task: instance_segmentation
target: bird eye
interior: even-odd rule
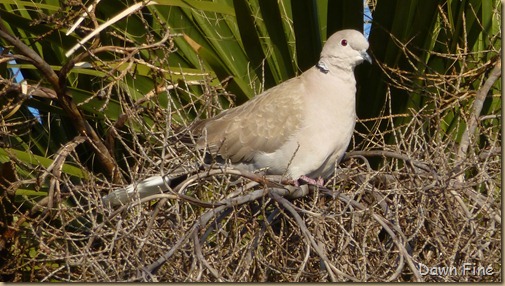
[[[341,45],[343,46],[347,46],[348,43],[346,39],[342,39],[341,41]]]

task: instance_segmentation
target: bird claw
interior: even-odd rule
[[[295,180],[295,186],[299,186],[300,185],[300,181],[310,184],[315,185],[319,187],[324,187],[324,180],[320,177],[316,178],[318,179],[313,179],[307,176],[303,175],[297,180]]]

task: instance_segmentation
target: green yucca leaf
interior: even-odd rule
[[[0,148],[0,161],[5,162],[9,161],[9,156],[12,155],[18,160],[26,164],[37,166],[41,166],[45,168],[49,167],[54,161],[51,159],[41,156],[35,155],[29,152],[10,148]],[[63,173],[83,179],[88,178],[87,173],[80,169],[79,167],[73,166],[67,163],[68,164],[63,164],[62,171]]]

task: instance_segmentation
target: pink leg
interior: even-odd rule
[[[303,175],[301,176],[300,176],[299,180],[305,181],[307,183],[321,187],[324,187],[324,180],[320,177],[316,178],[318,179],[316,180],[304,175]],[[296,180],[295,183],[296,186],[300,185],[299,184],[298,180]]]

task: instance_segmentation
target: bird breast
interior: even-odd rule
[[[341,81],[338,77],[324,78],[332,75],[321,73],[317,68],[307,72],[303,86],[304,90],[303,97],[303,122],[301,128],[295,133],[290,138],[282,147],[271,153],[258,153],[255,159],[256,166],[269,166],[269,173],[278,174],[286,174],[290,177],[295,179],[303,175],[314,177],[327,177],[333,170],[336,162],[341,159],[346,150],[352,135],[355,123],[355,81]]]

